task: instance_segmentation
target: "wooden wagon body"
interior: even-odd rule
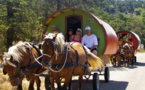
[[[82,35],[86,34],[84,29],[86,26],[90,26],[92,30],[92,34],[93,32],[97,37],[99,42],[98,49],[98,54],[99,56],[106,55],[111,55],[116,53],[118,48],[118,39],[116,33],[111,26],[102,20],[98,18],[93,14],[83,10],[76,8],[68,8],[56,12],[49,16],[43,24],[46,27],[43,33],[44,35],[46,32],[50,32],[51,27],[54,25],[56,25],[59,29],[58,31],[63,33],[64,34],[66,39],[68,38],[67,33],[68,33],[68,29],[73,29],[73,32],[74,34],[77,28],[81,28],[82,30]]]

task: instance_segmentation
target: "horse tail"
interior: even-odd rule
[[[101,58],[98,57],[91,52],[90,51],[85,45],[84,48],[86,52],[88,61],[91,66],[89,69],[91,70],[98,69],[103,67],[103,60],[102,62]]]

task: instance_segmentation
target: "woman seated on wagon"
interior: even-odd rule
[[[81,32],[82,34],[82,30],[79,28],[77,28],[76,33],[75,35],[72,35],[71,40],[73,42],[80,42],[81,44],[82,39]]]
[[[72,28],[71,30],[70,28],[68,32],[68,37],[67,41],[70,42],[72,38],[73,32]]]

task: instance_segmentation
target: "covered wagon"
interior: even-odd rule
[[[133,49],[133,52],[131,53],[135,54],[135,53],[139,47],[141,43],[141,39],[140,38],[135,32],[131,31],[122,30],[122,31],[117,32],[117,35],[118,39],[122,39],[123,42],[122,43],[123,45],[127,43],[129,43],[130,40],[133,44],[133,48],[132,46]],[[134,54],[134,58],[133,58],[136,63],[136,57]]]
[[[67,34],[69,29],[72,29],[74,34],[76,33],[77,28],[81,28],[82,30],[82,37],[85,33],[85,28],[86,26],[90,26],[92,30],[92,34],[93,33],[97,36],[99,43],[98,47],[97,45],[98,52],[98,56],[101,57],[104,62],[105,66],[108,62],[109,64],[109,56],[116,53],[119,46],[118,45],[118,39],[116,33],[111,26],[102,20],[97,17],[93,14],[83,10],[76,8],[68,8],[61,10],[54,13],[47,18],[43,24],[45,27],[43,34],[44,36],[47,33],[49,33],[52,26],[54,26],[54,25],[58,27],[58,31],[63,33],[65,36],[65,40],[69,39],[68,38],[68,34]],[[108,82],[109,80],[109,70],[107,66],[104,71],[105,81]],[[96,78],[96,74],[94,74],[94,78]],[[94,81],[96,82],[95,79]]]

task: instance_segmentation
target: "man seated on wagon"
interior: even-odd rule
[[[58,33],[58,27],[54,25],[54,26],[51,27],[51,33]]]
[[[90,49],[90,51],[96,55],[97,55],[97,50],[98,40],[95,34],[92,34],[91,29],[90,25],[89,27],[88,25],[85,29],[86,33],[83,37],[82,41],[82,45],[84,45]]]
[[[59,32],[58,31],[58,27],[54,25],[51,27],[51,33],[58,34]],[[62,33],[63,37],[64,42],[65,40],[65,38],[63,34]]]

